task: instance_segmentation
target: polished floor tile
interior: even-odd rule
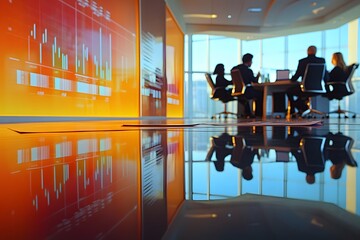
[[[252,121],[211,121],[207,119],[131,120],[2,124],[0,128],[1,156],[0,170],[1,200],[0,239],[191,239],[191,237],[211,239],[242,239],[237,233],[241,230],[245,239],[263,239],[264,235],[279,239],[292,239],[299,229],[305,230],[298,236],[307,237],[344,236],[348,239],[358,239],[360,235],[360,172],[358,168],[359,157],[360,121],[356,119],[331,119],[320,120],[321,124],[305,124],[312,119],[297,122]],[[298,225],[298,230],[290,231]]]

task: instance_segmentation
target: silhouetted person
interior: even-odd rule
[[[232,148],[228,147],[232,145],[232,141],[231,136],[227,133],[223,133],[218,137],[214,137],[213,139],[215,147],[215,153],[216,161],[214,161],[214,165],[216,170],[220,172],[222,172],[224,170],[225,158],[230,155],[231,155],[232,151]]]
[[[290,102],[291,109],[291,113],[295,113],[295,108],[297,108],[299,113],[300,114],[307,110],[308,108],[309,97],[300,96],[302,92],[299,84],[298,86],[292,87],[288,89],[287,94],[288,98]],[[299,60],[296,72],[291,79],[291,81],[297,81],[299,78],[304,76],[306,68],[309,63],[325,63],[325,59],[324,58],[316,57],[317,48],[314,46],[309,46],[307,50],[308,57],[307,55],[307,57],[300,60]],[[328,73],[325,68],[325,75],[324,80],[327,81],[328,77]],[[297,96],[298,98],[299,99],[295,100],[294,96]]]
[[[258,156],[257,150],[254,149],[250,147],[237,146],[239,147],[234,147],[232,157],[230,163],[234,166],[241,169],[242,171],[242,177],[246,180],[250,180],[253,178],[252,169],[252,165],[255,156]],[[240,153],[236,151],[238,151],[243,151]]]
[[[340,179],[343,170],[346,165],[356,168],[357,164],[353,157],[351,153],[351,149],[354,141],[351,137],[346,136],[341,133],[332,134],[334,133],[328,133],[326,136],[326,140],[324,150],[324,154],[325,160],[331,161],[332,165],[330,168],[330,174],[333,179]]]
[[[251,85],[251,83],[257,83],[260,75],[260,73],[258,73],[255,77],[253,72],[250,68],[252,64],[253,55],[248,53],[244,55],[243,54],[242,61],[243,63],[233,67],[232,70],[235,69],[239,69],[240,72],[242,76],[244,83],[246,86],[245,97],[248,99],[255,99],[256,105],[255,115],[258,116],[262,116],[262,114],[263,92],[259,90],[254,89]],[[247,115],[251,115],[250,107],[248,103],[245,108],[245,114]]]
[[[332,54],[332,59],[331,61],[334,66],[334,67],[330,72],[328,81],[331,82],[343,82],[345,83],[349,74],[350,74],[349,69],[345,63],[342,53],[338,52],[336,52]],[[325,85],[326,91],[329,92],[330,90],[328,85]]]
[[[323,138],[311,137],[305,137],[305,141],[301,140],[299,144],[299,148],[291,151],[292,155],[296,158],[298,170],[306,174],[306,181],[309,185],[315,183],[315,174],[324,171],[325,167],[322,145],[324,140]]]
[[[227,80],[225,77],[225,70],[224,65],[220,63],[221,64],[217,64],[214,70],[213,74],[216,75],[215,87],[217,88],[221,88],[221,90],[217,92],[219,92],[219,98],[225,100],[229,100],[233,98],[231,95],[232,89],[227,89],[227,86],[232,85],[232,81]]]

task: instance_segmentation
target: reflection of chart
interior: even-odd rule
[[[84,135],[85,134],[68,134],[31,136],[33,137],[20,136],[2,141],[2,152],[6,159],[1,168],[0,181],[2,192],[2,207],[10,211],[2,211],[1,222],[5,231],[0,232],[2,239],[43,239],[47,238],[66,239],[62,234],[69,236],[69,231],[78,231],[79,225],[86,229],[95,229],[100,225],[100,229],[111,228],[122,219],[128,218],[130,213],[136,216],[138,201],[138,158],[139,152],[136,145],[139,138],[138,133],[122,134],[114,134],[104,133]],[[88,240],[93,233],[89,230],[90,234],[81,236]],[[105,214],[112,216],[104,220]],[[9,222],[9,216],[13,216]],[[21,238],[17,233],[21,233]]]
[[[96,189],[103,189],[104,187],[112,184],[112,177],[113,171],[112,167],[113,161],[112,157],[109,152],[111,149],[111,138],[103,138],[99,139],[82,139],[74,143],[70,141],[65,141],[53,144],[55,146],[45,145],[22,149],[17,149],[17,160],[19,164],[23,164],[34,163],[44,161],[49,161],[51,163],[31,168],[32,173],[30,182],[33,183],[32,189],[34,193],[33,200],[33,205],[36,211],[39,209],[39,201],[48,206],[53,204],[61,198],[69,184],[72,185],[73,181],[69,183],[70,177],[76,176],[77,187],[76,192],[77,202],[84,195],[91,193]],[[76,159],[76,164],[72,164],[74,159]],[[54,161],[59,163],[53,164]]]
[[[7,92],[27,91],[26,93],[44,96],[64,97],[90,100],[94,103],[84,102],[77,103],[69,101],[68,103],[75,105],[74,109],[80,108],[85,109],[91,107],[106,107],[110,104],[114,105],[119,103],[111,102],[113,97],[120,98],[115,94],[126,93],[133,90],[134,84],[129,87],[128,83],[135,79],[136,67],[136,36],[133,29],[127,27],[134,25],[133,21],[127,21],[128,26],[121,22],[122,10],[114,7],[118,2],[114,1],[75,0],[36,0],[32,1],[8,1],[4,4],[6,16],[1,16],[2,26],[1,31],[6,31],[1,42],[3,46],[7,46],[6,50],[0,52],[1,57],[7,61],[7,67],[2,74],[6,78]],[[35,98],[23,93],[20,99],[24,102],[30,102]],[[62,105],[60,98],[55,98],[58,102]],[[99,97],[102,102],[96,103]],[[15,10],[18,17],[14,18]]]

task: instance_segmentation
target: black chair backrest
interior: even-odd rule
[[[241,74],[239,69],[235,69],[231,70],[231,76],[233,84],[232,96],[236,96],[243,95],[246,89],[246,85],[245,85]]]
[[[348,78],[347,76],[346,84],[346,88],[349,93],[354,93],[355,91],[355,90],[352,84],[352,78],[355,72],[359,65],[360,64],[353,64],[349,67],[351,68],[350,71]]]
[[[324,164],[324,153],[325,137],[311,136],[307,136],[302,138],[300,143],[301,147],[302,152],[303,151],[306,164],[309,166],[323,166]]]
[[[328,134],[326,137],[326,142],[324,150],[325,160],[338,161],[345,161],[346,164],[352,166],[357,166],[357,164],[352,154],[351,150],[353,146],[354,142],[354,140],[350,137],[344,135],[340,133],[336,133],[338,134]]]
[[[325,64],[323,63],[309,63],[306,68],[304,75],[302,79],[301,88],[302,91],[306,93],[317,93],[321,94],[326,92],[324,79],[325,71]]]

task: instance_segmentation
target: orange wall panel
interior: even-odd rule
[[[184,83],[184,35],[179,27],[175,21],[172,15],[167,8],[166,15],[166,65],[167,87],[167,117],[183,117],[184,115],[183,95]]]

